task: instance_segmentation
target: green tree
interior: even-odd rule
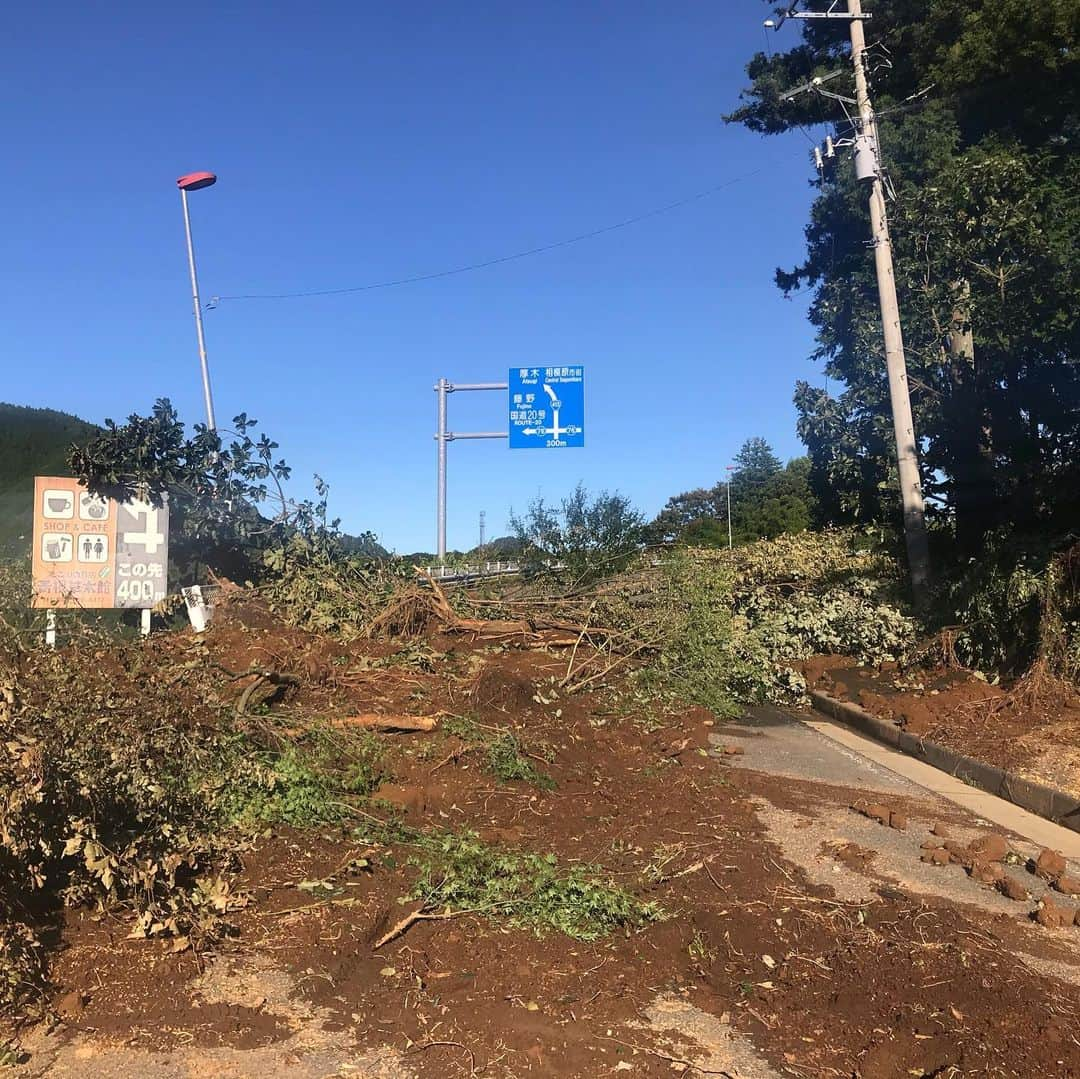
[[[760,539],[772,539],[782,534],[802,532],[811,527],[813,520],[813,501],[808,482],[810,463],[807,457],[791,460],[785,468],[772,474],[763,484],[753,486],[746,492],[739,492],[737,486],[733,485],[733,533],[738,542],[751,542]]]
[[[962,552],[977,553],[986,533],[1005,522],[1031,530],[1067,528],[1080,509],[1080,381],[1076,362],[1080,349],[1080,206],[1074,194],[1080,184],[1080,4],[1075,0],[1047,0],[1036,17],[1022,0],[866,0],[873,17],[869,70],[893,199],[890,218],[916,428],[922,441],[923,481],[932,510],[954,528]],[[866,204],[844,152],[811,209],[805,261],[776,277],[782,290],[813,289],[810,319],[817,329],[819,358],[835,393],[800,382],[795,394],[800,430],[812,460],[811,485],[830,520],[885,520],[896,516],[890,412]],[[832,133],[838,140],[853,133],[829,100],[811,92],[784,103],[781,93],[816,76],[841,72],[827,84],[830,91],[851,96],[850,58],[845,20],[803,21],[802,42],[783,54],[755,56],[747,69],[752,82],[731,120],[768,134],[837,117]]]
[[[570,581],[573,586],[585,585],[624,569],[641,549],[645,520],[624,495],[602,491],[592,497],[581,483],[556,508],[539,496],[531,502],[522,517],[511,512],[510,527],[521,549],[525,572],[530,575],[556,575]]]
[[[191,438],[169,400],[159,398],[149,416],[131,415],[122,426],[108,419],[103,430],[83,445],[72,446],[68,461],[73,472],[90,490],[121,500],[137,497],[159,505],[168,497],[172,535],[171,556],[183,578],[201,564],[228,575],[252,575],[260,564],[262,551],[300,539],[303,545],[340,551],[338,521],[327,522],[327,485],[316,475],[315,484],[318,501],[296,501],[287,496],[284,486],[291,476],[291,468],[275,454],[279,444],[264,435],[253,437],[257,421],[243,414],[234,418],[229,441],[198,423]],[[350,545],[372,547],[373,536],[350,537]]]
[[[726,494],[722,481],[711,488],[701,488],[681,493],[670,498],[656,518],[649,525],[647,531],[647,542],[660,544],[675,542],[684,537],[689,529],[695,527],[702,521],[726,518]],[[702,546],[711,546],[703,542]]]
[[[780,472],[783,466],[766,440],[759,435],[746,440],[734,458],[735,466],[733,478],[743,490],[750,491],[762,487],[775,475]]]
[[[731,488],[729,493],[726,479],[707,489],[701,488],[673,496],[645,531],[649,543],[682,543],[689,546],[720,547],[728,544],[728,506],[730,497],[733,541],[741,543],[763,538],[771,538],[785,532],[800,532],[811,526],[816,516],[816,501],[809,485],[810,463],[808,458],[798,458],[783,467],[766,439],[754,436],[746,441],[735,458],[736,464],[730,476]]]

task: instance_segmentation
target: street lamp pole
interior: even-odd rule
[[[188,191],[198,190],[213,185],[216,181],[216,175],[208,172],[197,172],[180,177],[176,182],[180,190],[185,228],[195,321],[208,430],[216,432],[216,425],[204,332],[187,195]]]
[[[731,498],[731,474],[734,470],[734,466],[726,466],[727,478],[726,488],[727,508],[728,549],[731,550],[733,545],[732,538]]]

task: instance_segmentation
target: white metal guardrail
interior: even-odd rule
[[[520,563],[516,561],[490,561],[481,563],[456,565],[435,565],[427,567],[427,571],[434,580],[447,581],[469,579],[492,576],[501,576],[519,573],[521,569]]]

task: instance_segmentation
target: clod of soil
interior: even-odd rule
[[[832,848],[832,855],[836,860],[849,867],[858,870],[865,870],[876,856],[877,852],[854,843],[845,843]]]
[[[972,863],[968,870],[970,877],[980,883],[991,885],[995,885],[1006,877],[1006,871],[999,862],[977,861]]]
[[[950,859],[953,863],[968,867],[976,860],[974,855],[968,847],[958,841],[948,840],[943,843],[943,846],[950,856]]]
[[[893,811],[887,806],[877,803],[866,804],[860,802],[856,802],[849,807],[862,815],[874,820],[883,825],[888,826],[890,822]]]
[[[1044,848],[1040,853],[1035,863],[1034,874],[1046,880],[1053,880],[1065,873],[1067,867],[1066,862],[1061,854],[1048,848]]]
[[[1072,909],[1059,906],[1047,895],[1043,900],[1039,908],[1035,913],[1035,921],[1042,926],[1049,928],[1058,928],[1073,924],[1076,912]]]
[[[950,854],[943,847],[925,851],[920,860],[926,863],[942,866],[950,864]]]
[[[908,823],[908,818],[903,814],[896,811],[891,811],[889,817],[888,825],[895,830],[906,830]]]
[[[1063,872],[1053,883],[1053,887],[1061,894],[1073,896],[1080,895],[1080,879]]]
[[[74,990],[65,994],[56,1001],[55,1010],[61,1018],[69,1020],[78,1019],[84,1012],[90,998],[80,991]]]
[[[986,833],[975,838],[968,847],[971,853],[977,855],[980,860],[988,862],[1001,862],[1009,852],[1009,847],[1005,839],[996,833]]]
[[[950,834],[946,826],[939,822],[935,822],[930,831],[932,835],[942,839],[950,838]]]
[[[1015,901],[1027,901],[1029,898],[1029,893],[1027,889],[1021,882],[1011,875],[1006,873],[1004,877],[998,881],[996,886],[1000,892],[1008,898]]]

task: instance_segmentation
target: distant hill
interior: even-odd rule
[[[72,443],[84,442],[99,432],[100,428],[73,415],[50,409],[41,409],[0,403],[0,557],[23,556],[29,551],[32,529],[33,480],[36,475],[70,476],[65,458]]]

